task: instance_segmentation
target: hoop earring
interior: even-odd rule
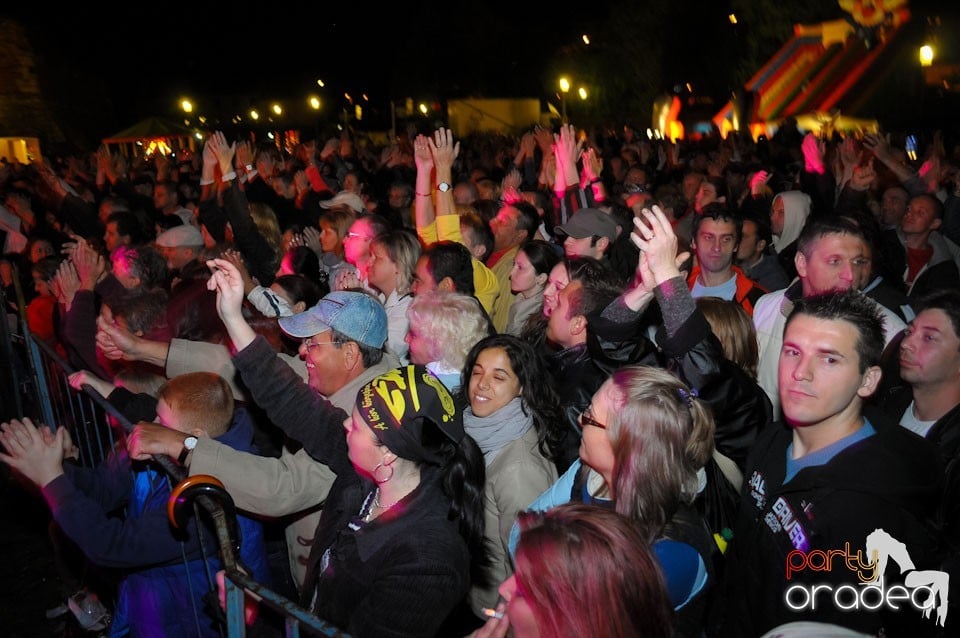
[[[379,463],[374,469],[372,473],[374,479],[377,484],[382,484],[387,482],[392,479],[395,470],[392,465],[386,465],[386,467],[383,463]],[[387,477],[382,479],[378,478],[377,473],[383,466],[391,471]]]

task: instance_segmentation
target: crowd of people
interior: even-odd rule
[[[79,467],[69,428],[14,419],[0,426],[0,459],[41,490],[60,538],[57,552],[77,552],[117,586],[100,594],[111,612],[111,636],[214,636],[224,627],[216,603],[216,542],[206,521],[174,531],[164,519],[171,483],[152,459],[165,453],[195,475],[214,475],[241,512],[241,563],[256,579],[353,636],[946,636],[960,623],[960,203],[960,149],[935,133],[916,162],[901,151],[895,135],[806,135],[787,122],[770,139],[736,135],[675,142],[639,138],[632,129],[581,131],[571,125],[457,139],[450,129],[399,132],[383,147],[345,135],[284,148],[211,132],[199,152],[131,159],[101,149],[87,157],[0,166],[0,270],[8,318],[59,351],[75,370],[70,385],[100,394],[136,425],[98,468]],[[264,636],[283,628],[263,613],[247,619]]]

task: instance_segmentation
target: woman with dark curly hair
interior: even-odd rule
[[[490,582],[486,584],[475,583],[470,595],[471,609],[479,615],[481,608],[494,606],[497,599],[496,585],[506,579],[511,571],[507,551],[510,530],[517,515],[556,480],[557,475],[550,449],[557,437],[553,430],[561,423],[556,394],[547,381],[549,377],[543,360],[530,345],[511,335],[499,334],[482,339],[470,350],[464,365],[459,397],[464,404],[464,429],[478,444],[484,456],[486,466],[485,499],[485,534],[491,559]]]

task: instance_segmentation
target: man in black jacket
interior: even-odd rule
[[[874,392],[881,377],[879,363],[884,341],[881,319],[874,304],[855,292],[845,291],[812,296],[798,300],[786,323],[779,363],[779,393],[787,428],[771,424],[759,436],[748,459],[740,510],[727,556],[725,616],[720,633],[726,636],[758,636],[789,621],[814,620],[874,634],[883,629],[889,635],[920,635],[937,630],[937,617],[922,618],[921,608],[938,604],[942,599],[926,601],[917,584],[931,572],[920,572],[933,557],[933,542],[926,522],[933,516],[940,494],[941,471],[933,445],[903,428],[878,428],[862,414],[863,401]],[[900,551],[889,561],[879,559],[870,549],[879,534]],[[895,598],[903,591],[913,595],[914,601]]]
[[[935,446],[940,455],[945,472],[944,490],[937,515],[940,568],[950,573],[954,594],[951,598],[951,610],[958,606],[960,570],[960,293],[956,290],[941,290],[920,299],[918,303],[919,312],[904,334],[899,351],[899,367],[902,384],[894,387],[879,403],[880,410],[905,428],[917,433]],[[948,616],[947,631],[960,625],[960,610]]]

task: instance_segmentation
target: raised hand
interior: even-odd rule
[[[603,170],[603,162],[602,158],[595,148],[590,147],[583,150],[581,154],[582,164],[582,170],[584,178],[589,182],[600,178]]]
[[[873,152],[876,157],[885,163],[892,157],[891,148],[889,143],[889,139],[878,133],[866,133],[862,141],[864,148]]]
[[[851,136],[844,138],[839,147],[838,152],[841,162],[845,170],[852,171],[853,168],[860,160],[861,153],[857,146],[856,140]]]
[[[668,219],[659,206],[655,205],[650,209],[646,208],[641,211],[641,216],[633,218],[635,229],[631,234],[630,239],[641,251],[637,271],[644,287],[651,291],[658,285],[680,275],[679,265],[688,258],[688,253],[677,254],[678,240]]]
[[[769,191],[768,184],[771,177],[770,173],[762,169],[752,174],[749,183],[751,194],[755,196],[762,196]]]
[[[435,164],[444,167],[452,167],[454,160],[459,156],[460,145],[459,141],[454,142],[453,134],[451,130],[446,128],[442,128],[437,129],[431,142],[431,147]]]
[[[386,167],[391,168],[398,166],[404,162],[404,157],[399,145],[395,144],[387,148],[386,159],[382,162]]]
[[[535,151],[537,144],[536,138],[533,132],[527,132],[521,137],[520,144],[520,148],[518,156],[522,156],[524,158],[534,158]]]
[[[941,158],[935,154],[931,154],[921,165],[918,171],[918,175],[921,179],[926,184],[927,192],[931,193],[935,193],[939,186],[941,174]]]
[[[102,255],[96,251],[82,238],[78,238],[76,246],[71,255],[71,260],[75,267],[80,281],[81,290],[93,291],[96,284],[104,274],[106,270],[106,264]]]
[[[339,148],[341,142],[336,138],[329,138],[320,152],[320,159],[325,161],[335,154]]]
[[[81,286],[81,282],[73,263],[69,260],[65,260],[61,262],[53,279],[53,287],[59,302],[61,303],[69,310],[75,295]]]
[[[361,281],[357,272],[352,269],[340,269],[337,273],[335,277],[333,289],[339,291],[364,288],[363,282]]]
[[[290,237],[286,242],[284,246],[284,253],[294,248],[301,246],[305,246],[306,242],[304,237],[302,233],[293,233]]]
[[[116,181],[117,177],[115,170],[113,158],[107,146],[103,143],[97,150],[95,154],[97,165],[98,178],[101,174],[104,179],[108,180],[112,183]],[[104,183],[102,180],[98,179],[98,184]]]
[[[0,442],[6,452],[0,454],[0,460],[19,472],[40,487],[44,487],[63,473],[62,463],[64,455],[64,428],[58,428],[54,434],[45,425],[40,427],[49,430],[43,434],[28,417],[21,422],[15,419],[7,423],[0,424]]]
[[[501,183],[501,191],[506,202],[516,202],[521,200],[520,187],[522,181],[522,177],[518,169],[514,167],[505,175]]]
[[[244,293],[247,295],[256,287],[257,283],[250,275],[243,258],[242,254],[238,250],[228,249],[221,254],[221,258],[233,264],[239,273],[243,281]]]
[[[874,159],[871,157],[866,164],[862,165],[858,164],[853,167],[852,174],[848,182],[851,189],[859,191],[866,191],[872,186],[877,176],[874,166]]]
[[[233,159],[236,152],[236,143],[231,144],[227,142],[226,138],[221,131],[215,131],[208,139],[207,144],[211,149],[217,160],[220,167],[221,175],[225,175],[231,172]]]
[[[418,172],[432,170],[434,164],[434,160],[431,145],[431,140],[426,136],[421,134],[416,136],[414,140],[414,159]]]
[[[533,131],[536,142],[540,149],[543,156],[552,155],[553,153],[554,136],[549,129],[537,125]]]
[[[250,142],[245,140],[237,143],[235,155],[236,159],[236,165],[238,169],[246,171],[246,166],[253,164],[255,156]]]
[[[807,133],[802,142],[801,149],[804,157],[805,165],[805,170],[810,173],[823,174],[825,171],[824,159],[825,151],[825,144],[822,140],[818,140],[812,133]]]
[[[210,142],[210,138],[208,138],[204,145],[202,153],[203,164],[206,166],[210,166],[217,165],[218,161],[216,155]]]
[[[556,158],[551,152],[551,154],[544,156],[541,165],[541,169],[539,177],[539,182],[553,189],[558,180],[557,175],[558,172]],[[561,191],[563,187],[561,184]]]
[[[576,128],[571,124],[561,125],[559,133],[554,135],[556,153],[558,161],[558,165],[562,163],[565,173],[569,178],[571,169],[573,175],[577,175],[576,162],[579,157],[581,144],[577,140]]]
[[[319,255],[322,251],[322,247],[320,238],[321,234],[320,230],[313,226],[308,226],[304,228],[302,235],[304,243],[315,253]]]
[[[245,297],[243,278],[239,270],[232,262],[225,259],[210,259],[206,263],[213,273],[207,283],[207,289],[217,292],[217,312],[225,324],[238,321],[244,322],[241,310],[242,304]]]

